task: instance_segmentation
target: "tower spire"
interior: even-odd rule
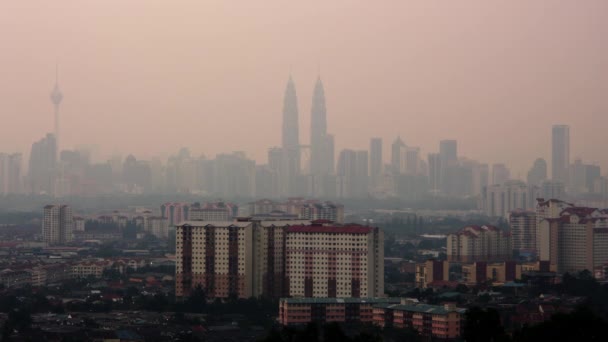
[[[63,98],[63,95],[59,87],[58,80],[58,63],[56,63],[56,72],[55,85],[50,95],[51,100],[54,106],[55,124],[54,130],[56,151],[56,160],[59,155],[60,148],[59,141],[60,143],[59,134],[59,108]]]

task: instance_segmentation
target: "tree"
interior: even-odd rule
[[[493,309],[482,309],[478,307],[470,307],[465,314],[464,331],[463,337],[468,342],[504,341],[509,340],[500,321],[499,313]]]

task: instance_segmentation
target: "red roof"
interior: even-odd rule
[[[330,233],[353,234],[367,234],[371,232],[373,228],[369,227],[353,225],[346,226],[292,226],[287,228],[287,232],[300,233]]]

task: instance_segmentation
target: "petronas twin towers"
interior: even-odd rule
[[[318,78],[315,85],[312,101],[311,118],[310,143],[310,174],[312,177],[312,184],[308,184],[303,187],[310,189],[306,192],[319,194],[320,190],[314,190],[320,187],[321,181],[324,177],[333,173],[334,169],[334,152],[333,136],[327,134],[327,126],[326,103],[323,84],[320,78]],[[290,76],[286,87],[283,106],[282,147],[287,156],[289,173],[292,179],[289,193],[294,195],[297,185],[292,181],[300,175],[300,166],[301,150],[302,146],[299,139],[299,125],[298,104],[296,90],[293,80]]]

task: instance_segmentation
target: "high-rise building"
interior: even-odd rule
[[[489,168],[488,164],[476,164],[472,167],[473,173],[473,185],[472,189],[473,191],[473,195],[477,196],[481,196],[484,190],[489,184],[490,177]]]
[[[72,211],[70,207],[66,205],[48,205],[44,207],[42,231],[42,237],[44,242],[50,245],[58,245],[67,243],[72,241],[73,225],[74,227]]]
[[[397,137],[391,146],[391,170],[393,174],[399,174],[405,172],[405,160],[406,146],[400,137]]]
[[[541,158],[537,158],[534,163],[532,167],[528,172],[527,177],[527,181],[528,185],[540,186],[543,181],[547,179],[547,164],[545,160]]]
[[[497,164],[493,164],[492,167],[492,183],[493,185],[502,184],[506,182],[511,179],[510,172],[510,171],[505,164],[499,163]]]
[[[49,133],[46,137],[37,142],[32,145],[30,156],[28,172],[28,182],[31,192],[37,194],[43,193],[50,194],[54,194],[54,189],[56,166],[56,141],[54,135]]]
[[[512,180],[504,183],[491,185],[487,187],[482,197],[484,213],[491,217],[500,217],[507,218],[510,212],[519,209],[533,209],[535,205],[535,201],[539,196],[539,188],[528,186],[524,182],[516,180]]]
[[[457,262],[499,261],[510,260],[512,255],[512,244],[510,234],[499,229],[493,226],[467,226],[457,232],[447,236],[447,253],[448,261]]]
[[[290,297],[382,297],[384,293],[384,277],[383,232],[378,228],[360,226],[356,225],[352,226],[318,225],[314,224],[309,226],[291,226],[286,229],[287,236],[286,243],[287,254],[286,259],[286,275]]]
[[[420,147],[406,147],[405,160],[405,174],[416,175],[420,174]]]
[[[370,180],[372,186],[377,186],[380,184],[382,176],[383,161],[382,150],[382,138],[372,138],[370,142]]]
[[[457,140],[442,140],[439,147],[440,167],[440,189],[443,194],[454,196],[455,195],[462,195],[458,189],[460,186],[460,175],[461,171],[458,166]]]
[[[328,141],[327,140],[327,123],[326,102],[323,84],[319,76],[316,82],[313,92],[311,112],[311,129],[310,133],[311,157],[311,174],[316,175],[325,175],[329,174],[331,169],[328,152],[326,149]]]
[[[290,75],[285,92],[283,106],[283,118],[282,141],[282,147],[285,151],[285,155],[287,168],[288,192],[292,195],[296,190],[297,179],[300,174],[300,156],[299,126],[298,105],[296,91],[294,83]]]
[[[20,153],[8,154],[0,153],[0,195],[21,193],[21,172],[22,156]]]
[[[60,129],[59,124],[59,108],[61,103],[63,99],[63,95],[59,87],[58,82],[58,69],[56,69],[56,76],[55,85],[50,95],[51,100],[54,106],[55,123],[54,132],[55,137],[56,141],[56,148],[55,155],[52,156],[57,160],[60,151],[59,130]]]
[[[355,193],[354,187],[355,188],[357,164],[357,155],[354,150],[346,149],[341,151],[338,159],[337,170],[337,193],[339,198],[347,198],[354,197]]]
[[[161,205],[160,209],[162,217],[168,219],[168,226],[174,226],[184,221],[189,220],[190,210],[190,205],[186,203],[174,202],[169,202]]]
[[[451,166],[457,164],[458,160],[457,147],[457,140],[441,140],[440,143],[440,152],[439,152],[442,163],[442,165],[447,166]]]
[[[426,288],[430,285],[434,285],[439,283],[443,283],[449,281],[449,263],[446,261],[432,260],[428,260],[423,263],[416,264],[416,272],[415,276],[416,282],[416,287],[421,288]]]
[[[241,220],[226,222],[186,221],[176,227],[176,297],[188,296],[192,289],[201,285],[209,298],[227,298],[234,296],[241,298],[258,297],[382,297],[384,290],[384,263],[383,232],[378,228],[355,225],[338,225],[320,221],[278,220],[269,221]]]
[[[544,198],[559,199],[565,199],[565,185],[562,181],[550,180],[546,180],[541,183],[540,192],[540,197]]]
[[[537,233],[536,218],[536,212],[529,210],[515,210],[510,212],[509,217],[509,223],[511,230],[512,241],[514,250],[520,253],[532,253],[536,254],[536,237]]]
[[[440,154],[436,153],[430,153],[428,156],[428,166],[429,176],[428,174],[429,181],[429,185],[431,192],[436,194],[440,192],[441,176],[441,161]]]
[[[538,228],[540,260],[547,261],[556,266],[557,272],[562,273],[568,272],[575,273],[585,270],[592,270],[601,265],[608,263],[608,216],[606,211],[601,211],[595,208],[567,206],[556,216],[545,217],[540,220]]]
[[[552,129],[552,180],[560,181],[567,185],[568,179],[568,171],[570,163],[570,143],[569,126],[565,125],[554,125]]]
[[[249,298],[254,296],[253,287],[253,228],[251,222],[221,222],[185,221],[176,227],[176,297],[188,296],[191,291],[198,286],[202,286],[209,298],[228,298],[234,296],[238,298]]]

